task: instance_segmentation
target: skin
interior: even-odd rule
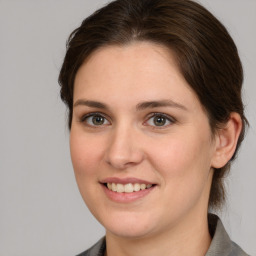
[[[209,194],[214,167],[223,166],[233,154],[239,132],[239,116],[234,114],[227,129],[223,128],[223,132],[212,136],[207,116],[197,97],[179,71],[172,53],[163,47],[147,42],[138,42],[123,46],[110,46],[102,48],[93,53],[79,69],[74,83],[74,106],[70,137],[71,156],[78,186],[83,199],[92,213],[106,229],[107,254],[111,256],[118,255],[141,255],[142,250],[144,255],[205,255],[211,241],[208,229],[207,216]],[[108,198],[100,182],[109,177],[127,178],[132,177],[145,180],[156,185],[148,195],[132,202],[125,203],[115,202]],[[103,124],[95,125],[87,114],[98,112],[103,118]],[[157,102],[164,100],[173,103],[167,106],[155,106],[144,104],[144,107],[138,108],[139,104],[152,101]],[[160,126],[156,125],[152,113],[164,114],[165,125]],[[88,101],[95,101],[102,104],[88,104]]]

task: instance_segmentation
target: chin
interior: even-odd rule
[[[112,216],[108,215],[108,218],[103,218],[99,220],[101,223],[105,228],[107,233],[110,233],[116,236],[124,238],[137,239],[146,237],[153,233],[156,228],[154,225],[155,221],[152,220],[152,217],[148,216],[145,216],[145,212],[143,215],[142,213],[138,214],[127,214],[127,213],[123,215],[121,214],[115,214],[115,216]]]
[[[135,225],[131,227],[124,226],[120,227],[114,227],[106,228],[106,232],[114,235],[121,238],[136,239],[140,239],[148,236],[153,232],[150,232],[150,228],[148,229],[143,228],[145,227],[140,227],[140,225]]]

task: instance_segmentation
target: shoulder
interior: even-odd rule
[[[104,256],[104,254],[106,246],[105,237],[102,238],[95,244],[87,250],[83,252],[76,256]]]
[[[207,253],[206,256],[220,256],[218,255],[225,256],[248,256],[237,244],[232,241],[231,240],[224,227],[220,219],[215,215],[210,214],[209,217],[209,226],[210,232],[212,236],[212,241]]]
[[[231,251],[230,256],[250,256],[242,250],[236,243],[232,242],[230,243],[232,243],[231,247]]]

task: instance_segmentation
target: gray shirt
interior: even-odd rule
[[[231,241],[221,221],[216,215],[210,214],[209,217],[209,229],[212,237],[212,241],[208,250],[205,256],[248,256],[237,244]],[[101,239],[94,245],[89,249],[82,253],[76,256],[104,256],[105,248],[106,250],[106,244],[104,236],[102,239]]]

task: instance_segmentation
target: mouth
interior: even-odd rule
[[[129,183],[125,184],[117,183],[103,183],[103,185],[109,190],[118,193],[129,193],[138,192],[144,190],[146,190],[151,188],[156,185],[155,184],[137,183]]]
[[[119,203],[131,203],[135,201],[143,199],[144,197],[148,197],[148,195],[153,193],[154,190],[155,192],[155,187],[157,187],[157,184],[152,183],[152,182],[132,177],[121,178],[115,177],[109,177],[105,179],[100,181],[100,183],[106,196],[112,201]]]

